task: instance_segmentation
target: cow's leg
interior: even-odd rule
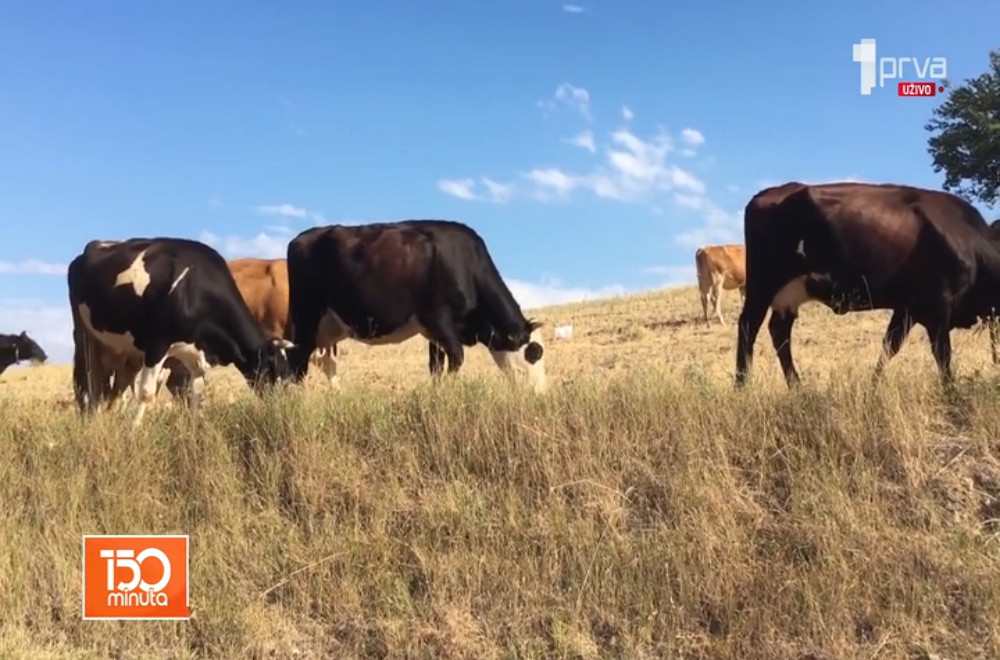
[[[428,341],[428,361],[430,373],[434,376],[440,375],[444,370],[445,351],[437,344],[433,341]]]
[[[703,310],[703,319],[706,324],[709,320],[708,315],[708,303],[709,293],[707,289],[701,288],[700,291],[700,297]]]
[[[456,373],[464,362],[464,348],[454,328],[451,313],[447,310],[440,310],[418,319],[432,339],[430,341],[440,346],[448,358],[447,373]]]
[[[738,288],[740,299],[741,304],[745,304],[746,294],[746,288],[745,283],[744,285],[740,285]]]
[[[773,345],[778,357],[787,385],[793,387],[799,383],[800,379],[794,365],[791,348],[791,334],[792,328],[797,318],[797,313],[790,310],[774,310],[771,316],[768,327],[772,340]]]
[[[718,320],[720,324],[724,324],[724,321],[721,310],[721,297],[723,289],[723,277],[714,277],[712,284],[712,291],[714,315]]]
[[[1000,350],[998,350],[998,343],[1000,343],[1000,322],[998,322],[998,317],[991,312],[987,322],[990,336],[990,342],[993,365],[1000,364]]]
[[[744,385],[747,376],[752,365],[754,344],[768,309],[768,302],[764,299],[757,299],[753,297],[748,297],[745,302],[738,321],[738,329],[736,367],[735,383],[737,387]]]
[[[891,317],[883,339],[883,348],[878,359],[873,376],[873,380],[877,381],[881,379],[884,369],[888,362],[897,354],[912,328],[913,320],[906,309],[895,309]]]
[[[332,344],[324,348],[318,350],[317,361],[322,371],[326,377],[331,387],[340,388],[340,380],[337,371],[338,366],[336,359],[336,346]]]
[[[931,345],[933,355],[938,367],[943,385],[947,388],[953,384],[954,380],[951,365],[950,318],[946,313],[933,320],[923,324],[926,328]]]
[[[140,425],[147,408],[155,399],[159,374],[168,356],[165,349],[160,348],[156,350],[150,350],[146,351],[142,367],[139,372],[136,380],[135,395],[137,402],[137,410],[132,425],[133,430]]]

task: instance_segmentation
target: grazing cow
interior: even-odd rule
[[[457,372],[465,359],[463,345],[485,344],[500,368],[526,370],[536,392],[545,390],[544,362],[538,322],[525,317],[496,268],[481,236],[463,223],[439,220],[411,220],[355,226],[334,225],[301,231],[288,245],[291,335],[296,347],[288,353],[298,380],[308,372],[307,357],[316,345],[334,345],[346,337],[371,345],[398,343],[419,334],[429,340],[429,369],[433,375],[442,373],[447,355],[449,373]]]
[[[232,273],[238,288],[252,315],[260,324],[267,338],[283,339],[286,333],[288,306],[288,291],[287,264],[286,259],[273,259],[242,258],[227,261],[227,265]],[[188,390],[189,375],[182,362],[170,357],[164,364],[157,386],[157,392],[164,384],[174,397],[179,397]],[[109,377],[112,372],[115,377],[115,386],[106,394],[111,403],[132,384],[142,365],[138,360],[119,360],[117,364],[104,365]],[[317,348],[311,359],[327,374],[331,384],[337,385],[335,364],[331,358],[335,355],[335,346]],[[114,361],[114,354],[109,351],[104,356],[105,361]]]
[[[745,299],[746,276],[745,271],[745,249],[743,245],[735,244],[722,245],[702,246],[696,250],[695,257],[698,283],[705,322],[709,322],[708,311],[710,302],[719,323],[724,323],[721,311],[721,290],[739,289],[741,304]]]
[[[915,322],[926,328],[943,383],[952,382],[950,329],[969,328],[1000,303],[1000,252],[992,241],[985,220],[972,205],[952,194],[902,185],[847,183],[808,185],[794,182],[760,191],[745,208],[744,229],[747,260],[747,295],[739,321],[736,367],[736,384],[742,385],[752,362],[753,345],[769,306],[772,312],[768,327],[786,381],[790,387],[800,380],[792,359],[790,336],[800,306],[809,301],[821,302],[837,314],[874,309],[893,310],[884,338],[884,349],[875,368],[876,379],[901,346]]]
[[[68,274],[69,295],[74,327],[74,382],[77,403],[82,411],[95,409],[106,388],[105,370],[87,368],[102,361],[100,349],[109,350],[120,360],[143,360],[136,385],[138,409],[132,426],[137,426],[154,395],[161,370],[168,359],[176,358],[190,374],[189,403],[196,410],[206,370],[213,365],[235,365],[256,392],[290,375],[284,340],[268,339],[248,309],[224,260],[214,249],[200,242],[176,238],[135,238],[123,241],[91,241],[70,264]]]
[[[32,339],[27,334],[25,330],[18,334],[0,334],[0,375],[11,365],[24,360],[29,360],[33,362],[44,362],[48,359],[45,351]]]
[[[277,259],[241,258],[228,261],[228,265],[233,274],[241,294],[247,303],[252,315],[258,320],[267,336],[278,339],[282,338],[290,339],[288,324],[289,291],[287,259]],[[322,368],[330,383],[334,385],[338,384],[335,359],[336,355],[336,345],[319,345],[311,357],[312,361]]]

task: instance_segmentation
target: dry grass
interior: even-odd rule
[[[7,548],[0,558],[0,657],[95,657],[790,658],[991,658],[1000,656],[1000,414],[986,335],[953,332],[959,392],[947,399],[939,390],[924,332],[917,331],[891,365],[881,391],[868,387],[887,313],[837,317],[817,306],[806,308],[792,340],[805,387],[786,392],[765,327],[758,344],[752,389],[732,390],[737,296],[725,297],[726,327],[702,324],[696,291],[689,288],[625,299],[547,309],[537,315],[549,324],[573,323],[574,340],[548,343],[547,364],[555,386],[544,399],[507,388],[483,348],[472,349],[463,375],[434,387],[428,380],[424,342],[372,349],[350,343],[340,368],[345,391],[331,394],[318,378],[304,391],[257,400],[227,368],[210,375],[210,402],[199,420],[165,401],[136,436],[126,434],[127,419],[109,415],[84,425],[69,403],[69,367],[15,368],[1,378],[0,532]],[[97,533],[188,533],[192,544],[192,619],[187,622],[89,622],[80,619],[80,535]]]

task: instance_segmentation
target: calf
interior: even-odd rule
[[[485,344],[502,370],[521,367],[537,392],[545,391],[544,352],[538,331],[542,324],[524,316],[496,268],[482,238],[468,226],[457,222],[434,220],[411,220],[355,226],[332,225],[302,231],[288,245],[291,335],[297,347],[289,354],[297,380],[308,372],[308,356],[316,345],[333,345],[347,337],[370,345],[398,343],[419,334],[429,340],[429,367],[432,374],[442,373],[446,355],[449,372],[457,372],[465,359],[463,345]]]
[[[12,365],[24,360],[29,360],[33,362],[44,362],[48,359],[45,351],[32,339],[27,334],[25,330],[18,334],[0,335],[0,375]]]
[[[943,192],[900,185],[847,183],[809,185],[794,182],[760,191],[747,205],[744,219],[747,277],[747,295],[739,321],[735,382],[741,386],[751,365],[754,341],[769,307],[772,311],[768,327],[786,381],[790,387],[799,381],[790,346],[791,331],[801,305],[815,299],[839,314],[872,309],[893,310],[884,338],[884,349],[875,368],[876,378],[899,349],[915,322],[926,328],[942,379],[946,384],[952,381],[950,329],[967,328],[990,316],[1000,301],[1000,254],[979,211],[959,197]]]
[[[721,296],[722,290],[738,289],[742,303],[745,299],[746,278],[745,263],[745,249],[742,244],[704,246],[697,249],[695,255],[697,277],[705,322],[709,322],[708,311],[710,302],[714,313],[720,323],[724,323],[721,311]]]
[[[137,426],[155,394],[161,370],[168,359],[176,358],[192,376],[187,390],[192,408],[197,408],[206,370],[212,366],[234,364],[256,392],[290,375],[284,340],[268,339],[248,309],[224,260],[214,249],[200,242],[176,238],[135,238],[124,241],[91,241],[70,264],[68,274],[69,295],[74,327],[74,385],[79,409],[92,411],[106,395],[106,371],[100,367],[104,350],[113,353],[116,360],[142,362],[135,388],[139,406],[132,426]]]

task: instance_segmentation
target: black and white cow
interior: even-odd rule
[[[429,340],[429,367],[432,374],[442,373],[447,355],[449,372],[457,372],[465,359],[463,346],[486,345],[499,367],[509,374],[524,373],[537,393],[546,390],[540,323],[525,317],[499,273],[482,238],[468,226],[458,222],[434,220],[409,220],[356,226],[333,225],[305,230],[290,241],[287,251],[289,283],[289,321],[286,337],[295,342],[289,356],[297,381],[308,372],[308,357],[316,346],[329,346],[348,338],[371,345],[399,343],[419,334]]]
[[[28,336],[25,330],[18,334],[0,335],[0,375],[11,365],[24,360],[29,360],[35,362],[43,362],[47,361],[47,355],[40,345]]]
[[[261,392],[266,386],[291,376],[285,349],[291,345],[284,339],[268,339],[250,312],[223,257],[211,247],[191,239],[161,238],[134,238],[123,241],[91,241],[70,264],[67,276],[74,328],[74,383],[77,403],[82,411],[93,411],[107,393],[108,370],[129,362],[142,365],[134,382],[138,407],[133,425],[138,425],[148,404],[153,400],[163,364],[172,357],[181,362],[189,373],[189,404],[196,410],[208,367],[234,364],[255,391]]]

